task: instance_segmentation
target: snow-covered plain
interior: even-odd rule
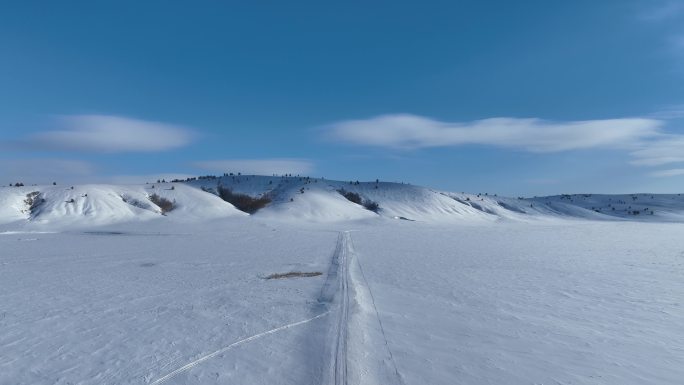
[[[302,178],[242,176],[149,185],[30,186],[0,188],[0,384],[615,384],[681,384],[684,377],[684,222],[684,200],[678,195],[580,195],[523,199],[436,191],[416,186],[378,182],[354,183]],[[220,184],[253,196],[269,195],[273,203],[250,216],[209,192]],[[345,199],[336,191],[343,188],[381,205],[377,214]],[[165,214],[148,198],[153,193],[175,201],[176,209]],[[291,272],[312,273],[307,277],[266,278]],[[31,207],[28,195],[41,200]]]

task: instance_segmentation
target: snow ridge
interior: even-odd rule
[[[581,194],[528,198],[512,198],[493,195],[444,192],[402,183],[337,181],[320,178],[274,176],[232,175],[221,177],[207,177],[190,181],[132,185],[31,186],[0,188],[0,225],[9,223],[50,228],[78,227],[167,218],[172,221],[201,221],[214,218],[250,216],[217,196],[219,187],[256,198],[267,197],[271,202],[252,216],[267,220],[317,222],[400,220],[426,222],[486,223],[496,221],[544,221],[562,219],[616,220],[663,222],[684,222],[684,197],[679,194],[631,194],[615,195]],[[365,202],[375,202],[380,208],[372,212],[361,204],[348,200],[341,192],[350,193]],[[173,204],[172,210],[163,209],[153,202],[158,197]]]

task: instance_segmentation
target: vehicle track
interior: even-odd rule
[[[374,313],[374,317],[377,321],[385,347],[389,356],[389,360],[392,366],[393,374],[396,378],[396,384],[401,385],[405,385],[405,382],[399,371],[398,367],[387,338],[387,334],[384,327],[376,304],[375,297],[362,267],[360,259],[357,257],[354,259],[357,265],[360,276],[370,297],[371,303]],[[355,255],[353,241],[349,235],[349,246],[350,254]]]
[[[213,352],[205,355],[181,367],[150,383],[149,385],[158,385],[163,383],[183,372],[187,371],[196,366],[235,347],[268,335],[287,329],[308,323],[325,316],[330,312],[326,311],[313,317],[303,320],[285,325],[269,330],[241,339],[231,344]]]
[[[347,352],[349,316],[349,271],[348,271],[350,256],[350,232],[343,232],[338,239],[338,243],[336,259],[338,268],[339,285],[339,312],[336,333],[336,338],[333,364],[334,372],[334,385],[347,385],[347,365],[348,361]]]
[[[352,245],[350,232],[346,231],[339,234],[326,280],[319,295],[318,302],[321,307],[317,315],[307,319],[282,326],[238,340],[229,345],[190,362],[153,381],[148,385],[159,385],[194,367],[235,347],[280,331],[308,323],[332,313],[336,313],[337,317],[333,327],[334,339],[332,354],[332,385],[348,385],[348,336],[350,297],[350,277],[349,268],[352,256]],[[335,308],[330,306],[337,302]]]

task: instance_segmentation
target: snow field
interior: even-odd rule
[[[337,234],[333,232],[304,232],[255,224],[222,222],[200,225],[192,228],[168,226],[151,232],[148,225],[108,229],[121,234],[71,232],[58,234],[9,234],[0,236],[1,259],[0,278],[0,330],[0,384],[148,384],[186,364],[244,338],[310,317],[323,277],[264,281],[263,276],[276,272],[299,270],[325,271]],[[167,383],[222,383],[235,376],[248,383],[290,384],[320,376],[320,367],[309,367],[309,356],[317,356],[319,347],[299,343],[304,331],[293,328],[225,353],[171,379]]]
[[[576,195],[524,199],[436,191],[416,186],[380,182],[354,183],[318,179],[242,176],[177,183],[127,186],[98,185],[2,187],[0,195],[0,384],[336,384],[587,384],[680,384],[684,374],[684,246],[682,242],[684,202],[679,195]],[[205,190],[220,184],[241,193],[272,198],[271,204],[250,216]],[[337,190],[344,189],[381,204],[377,214],[345,199]],[[174,202],[174,210],[165,213],[149,199],[152,193]],[[311,277],[266,279],[271,273],[323,273]],[[45,201],[31,209],[24,200],[34,191]]]
[[[684,247],[679,236],[684,229],[681,224],[659,224],[599,222],[561,224],[500,224],[492,226],[432,227],[419,229],[409,226],[354,232],[354,241],[373,290],[389,343],[400,371],[408,384],[534,384],[538,383],[581,384],[679,384],[684,375],[684,315],[682,300],[684,296]]]

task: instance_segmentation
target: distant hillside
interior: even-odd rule
[[[0,224],[15,223],[34,223],[38,225],[95,225],[160,218],[177,221],[191,221],[227,217],[250,217],[278,220],[300,220],[318,222],[383,219],[428,222],[487,222],[504,220],[529,221],[568,219],[660,221],[684,221],[684,198],[679,194],[658,195],[651,194],[609,195],[583,194],[528,198],[514,198],[438,191],[420,186],[379,181],[365,182],[328,180],[323,178],[244,175],[229,175],[220,177],[203,177],[180,181],[132,185],[26,186],[0,188]]]

